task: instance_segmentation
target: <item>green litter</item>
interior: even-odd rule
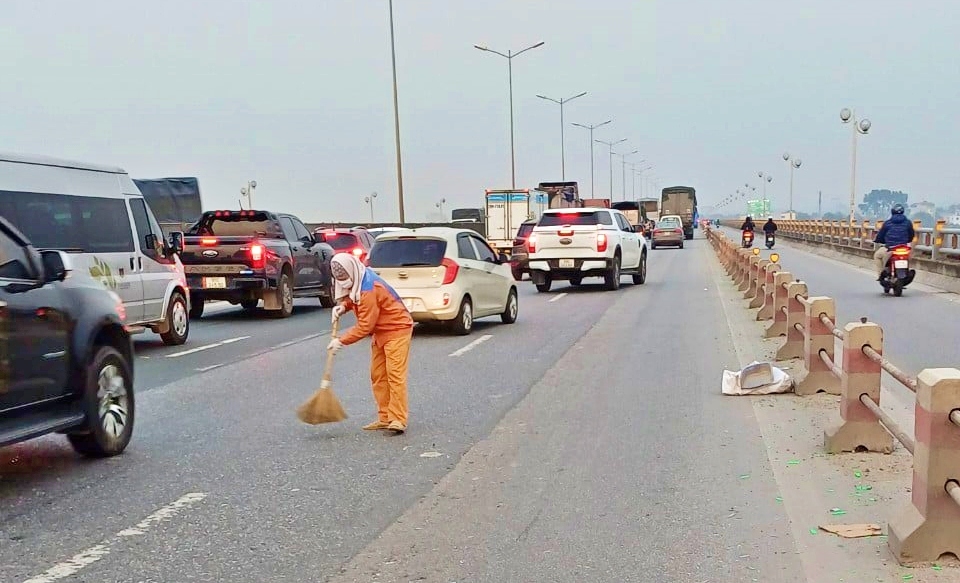
[[[860,492],[873,490],[871,485],[862,484],[858,484],[856,485],[855,486],[855,490]]]
[[[750,478],[750,474],[743,474],[739,476],[739,479],[746,479]]]
[[[795,460],[789,460],[787,463],[787,465],[798,465],[800,464],[800,460]]]
[[[933,566],[932,564],[932,569],[935,571],[942,571],[942,567],[936,564],[934,564]]]
[[[914,575],[910,574],[906,575],[904,575],[900,578],[905,581],[912,580],[914,577]]]
[[[855,471],[854,472],[854,476],[857,478],[862,478],[862,472],[858,470],[857,470]]]
[[[839,508],[831,508],[830,513],[834,516],[839,516],[844,515],[847,513],[845,511]]]
[[[818,529],[814,528],[811,528],[809,531],[811,535],[815,535],[818,533]]]
[[[783,502],[783,498],[781,496],[777,496],[776,499],[777,502]]]

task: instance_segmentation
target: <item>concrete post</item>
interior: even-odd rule
[[[748,250],[740,249],[738,252],[738,266],[734,283],[739,290],[740,287],[747,278],[750,254]]]
[[[770,263],[765,267],[764,282],[764,301],[761,308],[758,312],[756,319],[760,321],[768,320],[773,318],[774,302],[774,288],[775,276],[780,270],[780,265],[776,263]]]
[[[836,321],[835,301],[828,297],[811,297],[806,303],[804,313],[804,362],[805,374],[794,382],[796,395],[808,395],[820,392],[836,395],[841,393],[840,380],[820,357],[820,352],[824,351],[831,361],[835,362],[835,339],[830,328],[823,324],[819,315],[824,314],[832,321]]]
[[[792,273],[787,272],[779,272],[774,277],[773,286],[773,308],[772,313],[773,323],[765,330],[765,338],[773,338],[786,335],[786,316],[780,308],[787,306],[787,291],[784,285],[790,283],[793,279]]]
[[[803,324],[805,308],[803,303],[796,297],[807,298],[808,290],[805,282],[793,282],[788,284],[786,292],[787,299],[786,330],[786,342],[777,350],[776,359],[782,361],[804,357],[804,333],[796,329],[796,324]]]
[[[763,288],[766,272],[766,266],[770,264],[770,261],[766,259],[760,259],[756,266],[755,278],[753,280],[751,288],[753,290],[753,294],[749,303],[748,308],[757,308],[762,307],[764,295]]]
[[[945,552],[960,556],[960,508],[945,489],[947,482],[960,479],[960,429],[949,420],[950,412],[960,406],[960,370],[948,368],[924,370],[919,374],[916,399],[915,442],[911,503],[888,525],[889,547],[899,562],[903,565],[937,561]]]
[[[880,403],[881,378],[882,370],[879,364],[868,358],[862,351],[862,346],[869,345],[882,355],[882,329],[877,324],[870,322],[848,323],[844,328],[846,336],[843,345],[840,415],[840,422],[824,432],[825,449],[829,453],[867,451],[889,453],[893,452],[893,438],[882,426],[876,416],[859,401],[860,394],[867,394],[875,403]]]
[[[739,291],[743,291],[745,299],[753,296],[753,294],[749,292],[751,284],[755,282],[755,274],[756,266],[760,259],[759,255],[750,255],[748,258],[746,263],[745,276],[738,289]]]

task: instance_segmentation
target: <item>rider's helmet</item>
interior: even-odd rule
[[[899,203],[897,203],[892,206],[891,210],[891,214],[894,215],[903,215],[905,212],[904,206]]]
[[[746,221],[752,221],[752,220],[751,216],[747,216],[746,219]]]
[[[768,220],[771,221],[773,220],[773,217],[772,216],[768,216]]]

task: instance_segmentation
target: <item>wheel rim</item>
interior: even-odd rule
[[[126,384],[126,379],[118,366],[114,364],[108,364],[100,370],[98,377],[98,414],[103,431],[112,438],[119,438],[127,427],[129,411],[129,394]]]
[[[517,317],[518,309],[518,305],[517,296],[515,293],[511,293],[510,297],[509,314],[511,319],[515,319]]]
[[[179,299],[174,302],[172,313],[172,326],[177,336],[181,337],[186,334],[188,325],[188,319],[186,309],[184,303]]]
[[[472,309],[471,304],[468,302],[464,304],[462,322],[463,328],[467,330],[471,329],[472,325]]]
[[[620,263],[618,259],[616,262],[615,260],[614,271],[614,277],[615,281],[618,281],[620,276]]]
[[[287,278],[284,278],[283,283],[283,290],[282,292],[284,307],[292,307],[293,300],[291,287]]]
[[[647,267],[645,258],[642,259],[641,272],[641,278],[645,280]]]

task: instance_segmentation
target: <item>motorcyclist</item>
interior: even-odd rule
[[[916,235],[913,225],[905,215],[905,210],[903,204],[897,203],[891,209],[891,216],[882,226],[875,236],[874,242],[877,247],[874,255],[875,269],[878,274],[878,281],[882,281],[882,274],[891,256],[891,248],[911,243]]]
[[[755,230],[755,225],[750,216],[747,216],[744,222],[741,226],[741,231],[751,231],[751,232]]]
[[[768,235],[775,234],[778,228],[772,217],[768,217],[768,221],[764,224],[763,229],[764,233]]]

